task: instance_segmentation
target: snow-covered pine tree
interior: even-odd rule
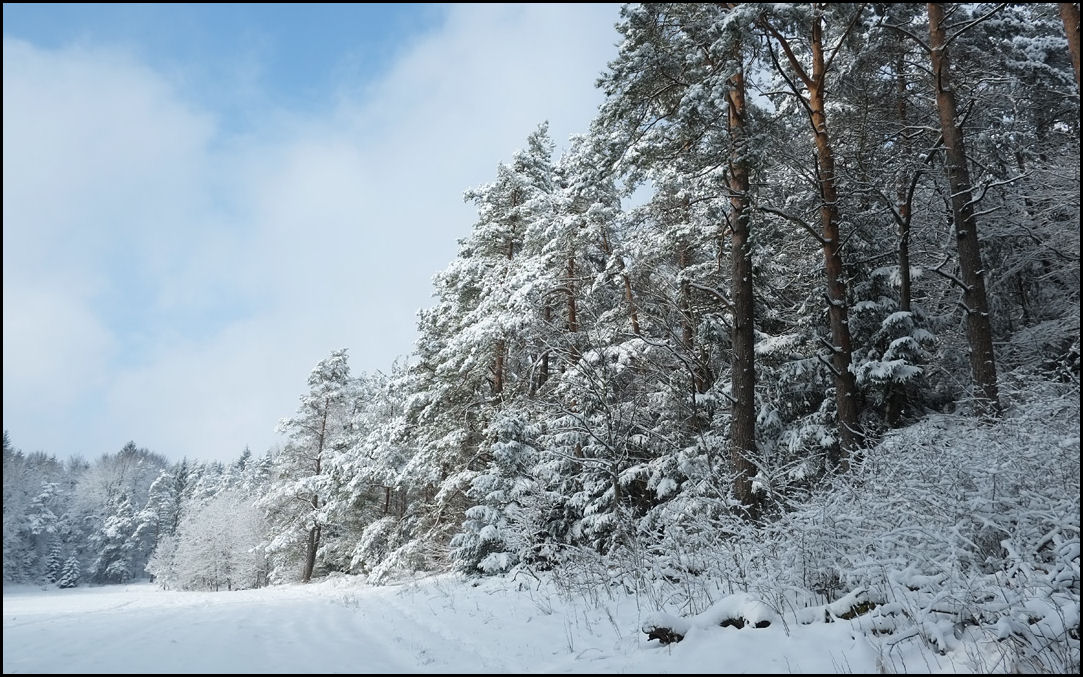
[[[639,211],[657,227],[636,251],[636,264],[653,272],[670,268],[675,279],[640,282],[644,288],[672,287],[670,309],[656,327],[664,332],[676,327],[667,339],[679,364],[668,371],[688,374],[687,384],[672,402],[690,412],[679,419],[696,435],[703,435],[715,413],[722,415],[710,446],[728,445],[733,493],[746,511],[755,512],[758,497],[752,490],[755,452],[754,278],[750,176],[760,163],[754,126],[755,110],[745,100],[745,72],[757,40],[749,30],[763,11],[756,5],[674,3],[625,6],[618,28],[624,37],[619,53],[600,83],[608,95],[595,125],[607,139],[617,166],[633,186],[648,178],[655,189],[652,209]]]
[[[370,573],[390,551],[403,545],[403,515],[411,488],[401,481],[401,473],[410,455],[411,449],[403,412],[409,380],[405,361],[394,364],[390,375],[379,372],[360,375],[357,379],[356,410],[351,424],[356,433],[353,446],[329,460],[328,471],[332,478],[332,488],[327,497],[326,510],[340,537],[323,554],[324,560],[333,561],[336,568],[346,571]]]
[[[49,583],[57,583],[61,578],[63,566],[62,551],[62,545],[59,538],[55,536],[51,540],[51,544],[48,556],[46,561],[45,576],[45,580]]]
[[[58,587],[64,589],[77,587],[80,582],[80,566],[78,558],[73,553],[65,562],[58,581],[57,582]]]
[[[133,558],[137,553],[135,534],[137,525],[130,500],[126,495],[118,494],[114,499],[110,511],[99,531],[93,536],[91,540],[98,554],[91,568],[94,581],[98,583],[125,583],[131,580],[140,569],[133,568]]]
[[[176,493],[176,478],[172,469],[163,469],[159,475],[150,486],[146,504],[136,516],[137,527],[133,536],[141,547],[153,551],[162,538],[173,535],[179,522],[180,498]]]
[[[479,217],[470,235],[460,241],[459,256],[434,279],[438,301],[436,307],[422,312],[419,320],[418,359],[410,379],[412,394],[407,400],[405,416],[414,433],[415,452],[402,469],[402,482],[421,497],[409,509],[410,530],[418,535],[390,556],[430,566],[445,563],[447,543],[463,523],[465,512],[479,498],[470,485],[493,462],[491,447],[496,441],[489,426],[497,412],[530,398],[558,361],[546,341],[548,318],[566,315],[556,309],[559,297],[574,318],[574,298],[547,274],[555,268],[545,243],[538,240],[545,220],[551,218],[553,185],[552,145],[546,125],[541,125],[527,140],[526,148],[516,153],[511,163],[498,166],[496,180],[467,192],[466,197],[476,205]],[[565,251],[558,269],[566,270]]]
[[[271,527],[267,550],[278,564],[272,574],[278,580],[293,578],[286,568],[300,563],[300,580],[307,583],[313,576],[324,530],[329,525],[324,503],[330,487],[330,478],[324,468],[332,456],[342,453],[352,445],[350,424],[355,406],[354,383],[350,376],[347,349],[339,349],[318,363],[308,378],[309,391],[302,396],[297,415],[280,421],[279,430],[289,436],[289,441],[274,457],[274,479],[267,493],[260,501]]]
[[[780,80],[779,89],[788,87],[803,109],[798,114],[807,119],[811,130],[816,158],[814,171],[805,194],[818,205],[820,229],[809,226],[804,219],[776,206],[771,211],[805,229],[821,246],[823,253],[830,338],[825,341],[834,382],[837,450],[831,449],[830,458],[845,467],[849,457],[863,441],[859,422],[860,396],[851,367],[853,346],[848,319],[848,298],[843,245],[846,235],[842,229],[840,180],[836,167],[836,144],[829,133],[827,108],[828,76],[838,72],[837,56],[846,57],[847,39],[865,9],[864,5],[852,6],[812,3],[808,5],[774,5],[755,21],[768,40],[767,50]]]

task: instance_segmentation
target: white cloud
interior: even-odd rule
[[[489,179],[541,120],[550,119],[556,140],[584,129],[600,97],[592,83],[612,53],[614,6],[452,6],[446,24],[404,51],[387,75],[357,91],[344,81],[334,109],[303,117],[278,109],[251,115],[259,124],[244,135],[226,135],[213,112],[186,102],[168,80],[122,53],[86,48],[44,51],[22,42],[4,40],[4,419],[17,444],[62,454],[110,452],[128,439],[175,457],[232,458],[248,443],[258,452],[272,444],[275,421],[292,413],[309,369],[333,349],[348,346],[354,370],[383,368],[412,349],[415,311],[429,302],[431,275],[448,263],[474,216],[460,198],[464,189]]]
[[[101,387],[105,374],[104,367],[115,346],[111,335],[77,296],[45,288],[28,289],[20,288],[10,289],[5,285],[3,297],[4,405],[6,426],[8,406],[33,407],[56,413],[73,404],[89,390]]]

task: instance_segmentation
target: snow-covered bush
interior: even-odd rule
[[[1075,385],[1039,383],[1014,394],[1004,419],[992,424],[959,415],[936,414],[891,433],[856,459],[850,472],[831,478],[803,497],[790,496],[789,509],[760,524],[744,522],[707,494],[671,502],[655,520],[656,529],[641,529],[617,551],[604,556],[565,551],[574,566],[562,566],[558,581],[568,593],[616,586],[638,594],[647,608],[690,616],[701,612],[725,596],[746,591],[797,622],[849,620],[882,648],[884,665],[894,670],[906,670],[903,646],[912,640],[937,653],[959,652],[978,671],[1078,672],[1079,666],[1079,554],[1080,472],[1079,391]]]

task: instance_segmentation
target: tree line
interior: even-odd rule
[[[571,567],[586,553],[616,561],[630,552],[664,552],[678,533],[721,542],[744,529],[779,523],[812,493],[845,475],[891,433],[949,411],[992,426],[1012,402],[1004,380],[1079,384],[1079,18],[1076,4],[629,4],[621,11],[619,51],[597,82],[606,97],[588,131],[569,140],[561,154],[543,122],[489,182],[466,192],[478,218],[449,266],[434,278],[434,305],[419,314],[416,350],[386,373],[351,375],[346,350],[336,350],[314,368],[296,414],[279,424],[288,441],[258,460],[248,455],[234,465],[174,464],[133,446],[91,465],[11,452],[5,435],[5,579],[54,578],[53,542],[97,582],[126,580],[150,570],[165,585],[189,588],[246,587],[345,570],[381,581],[402,571],[453,568],[472,574]],[[8,459],[17,473],[33,468],[34,478],[15,481],[10,507]]]

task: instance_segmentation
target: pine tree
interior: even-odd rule
[[[404,544],[392,556],[417,566],[440,565],[428,556],[441,550],[460,528],[473,500],[472,482],[493,464],[492,445],[498,442],[490,425],[499,412],[532,396],[560,361],[570,360],[574,349],[565,337],[555,351],[550,319],[557,316],[558,299],[564,300],[564,335],[573,336],[576,313],[575,280],[569,279],[569,242],[545,237],[556,207],[552,144],[545,124],[528,137],[526,148],[516,153],[511,163],[498,165],[496,180],[467,192],[465,197],[475,205],[479,216],[469,236],[460,241],[459,254],[446,270],[434,277],[438,305],[420,313],[417,361],[410,378],[411,391],[404,414],[407,425],[415,428],[412,443],[417,449],[402,470],[400,480],[407,489],[422,496],[409,507],[408,529],[421,537]]]
[[[50,549],[46,562],[46,581],[50,583],[57,583],[61,578],[63,565],[61,543],[59,539],[54,537]]]
[[[93,578],[97,583],[125,583],[132,579],[142,567],[136,568],[133,564],[133,559],[138,553],[135,538],[137,524],[130,501],[127,496],[119,495],[114,499],[111,513],[106,518],[101,528],[91,539],[99,553],[92,566]]]
[[[1080,12],[1077,3],[1058,3],[1068,43],[1075,75],[1076,84],[1078,89],[1080,81]]]
[[[65,562],[57,584],[59,588],[73,588],[78,586],[80,581],[80,567],[78,559],[75,555],[71,555]]]
[[[656,189],[654,207],[643,216],[656,223],[659,231],[636,248],[636,265],[658,271],[675,266],[671,308],[656,326],[664,332],[676,324],[681,330],[672,334],[673,352],[679,363],[670,368],[689,375],[682,399],[688,413],[680,417],[688,435],[717,444],[728,443],[711,435],[703,437],[717,411],[714,398],[728,398],[732,408],[718,424],[728,428],[733,492],[745,511],[755,513],[758,498],[751,488],[755,467],[756,366],[753,348],[755,323],[751,176],[760,163],[752,108],[745,100],[745,72],[755,40],[749,29],[763,11],[758,6],[680,3],[625,6],[619,28],[624,37],[620,53],[601,82],[608,96],[595,127],[609,140],[616,163],[633,186],[648,176]],[[657,281],[642,280],[640,287],[658,289]],[[721,377],[730,370],[728,393]],[[720,264],[728,256],[728,271]]]
[[[947,161],[954,229],[962,280],[957,282],[963,289],[963,308],[966,315],[972,374],[978,390],[979,407],[984,415],[995,416],[1001,411],[989,308],[985,280],[985,267],[982,262],[969,166],[963,131],[959,125],[955,92],[952,87],[951,62],[948,50],[949,41],[959,36],[964,28],[949,36],[945,28],[944,9],[940,3],[928,3],[931,54],[935,91]]]
[[[281,420],[279,430],[289,436],[289,442],[274,459],[275,478],[269,492],[260,502],[268,511],[268,518],[272,525],[272,538],[267,550],[282,555],[288,561],[300,554],[302,568],[299,580],[307,583],[313,576],[324,530],[328,524],[323,505],[330,487],[330,478],[325,472],[325,465],[332,456],[342,453],[352,445],[350,419],[354,411],[355,401],[346,348],[332,352],[330,356],[317,364],[308,378],[309,391],[301,397],[301,403],[296,416]]]
[[[845,467],[862,440],[859,422],[859,393],[851,367],[853,347],[848,318],[848,307],[840,208],[839,178],[836,169],[835,146],[829,133],[827,113],[827,79],[850,31],[865,7],[829,9],[827,3],[813,3],[810,8],[788,6],[777,15],[763,15],[757,23],[770,38],[769,53],[779,75],[807,113],[816,151],[815,192],[819,204],[820,226],[819,232],[791,214],[776,209],[772,212],[799,224],[821,244],[824,255],[827,291],[826,296],[831,338],[827,347],[831,356],[829,368],[834,375],[837,429],[841,447],[833,460]],[[808,36],[799,45],[787,35],[792,31]],[[775,53],[775,43],[782,52],[781,58]],[[807,65],[798,54],[807,54]]]
[[[492,457],[488,466],[474,478],[469,491],[475,505],[466,510],[463,528],[451,541],[451,559],[455,566],[466,573],[494,573],[505,572],[520,561],[523,547],[521,536],[515,532],[514,524],[522,507],[520,503],[524,494],[532,493],[535,487],[529,478],[538,452],[532,445],[532,439],[537,433],[530,425],[512,413],[498,415],[485,436],[495,440],[491,446]]]

